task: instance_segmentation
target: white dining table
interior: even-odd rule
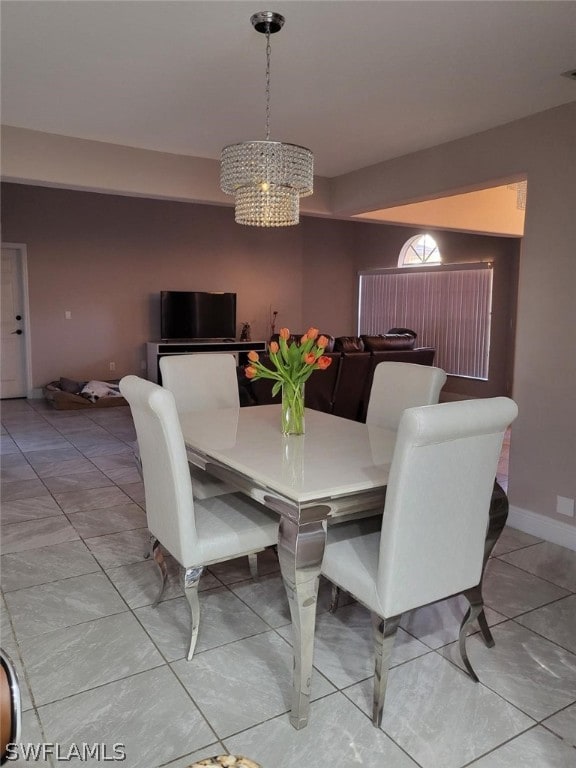
[[[189,461],[280,514],[278,556],[292,618],[294,666],[290,723],[299,730],[308,723],[318,585],[326,538],[327,523],[372,510],[382,510],[397,432],[352,421],[310,409],[305,410],[305,435],[283,437],[280,427],[280,406],[270,405],[201,411],[179,414]]]

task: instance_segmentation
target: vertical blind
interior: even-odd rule
[[[435,365],[454,375],[486,380],[488,375],[492,294],[492,270],[490,264],[462,265],[458,268],[437,267],[425,270],[403,269],[360,273],[359,300],[359,333],[371,335],[383,333],[393,327],[409,327],[418,333],[418,346],[436,346]]]

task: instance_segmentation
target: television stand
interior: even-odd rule
[[[174,340],[147,341],[147,376],[150,381],[161,384],[161,377],[159,369],[159,361],[161,357],[168,355],[174,355],[208,353],[224,352],[234,354],[239,364],[241,361],[241,357],[245,357],[245,353],[254,350],[258,352],[266,352],[267,343],[263,341],[239,341],[224,339],[200,339]]]

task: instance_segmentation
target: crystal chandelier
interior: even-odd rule
[[[313,154],[309,149],[297,145],[270,140],[270,61],[271,55],[270,36],[280,30],[284,23],[284,17],[274,12],[260,12],[253,15],[250,20],[255,30],[266,35],[266,139],[229,145],[223,148],[221,158],[221,188],[224,192],[235,196],[235,223],[253,226],[268,227],[291,226],[299,223],[299,198],[311,195],[313,191]]]

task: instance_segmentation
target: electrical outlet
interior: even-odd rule
[[[109,366],[109,370],[112,372],[116,370],[116,366],[115,362],[110,362]]]
[[[65,318],[66,320],[70,320],[72,318],[72,314],[70,310],[66,310],[65,313]]]
[[[556,510],[557,514],[563,515],[569,517],[574,517],[575,511],[575,503],[574,499],[557,495],[557,506]]]

